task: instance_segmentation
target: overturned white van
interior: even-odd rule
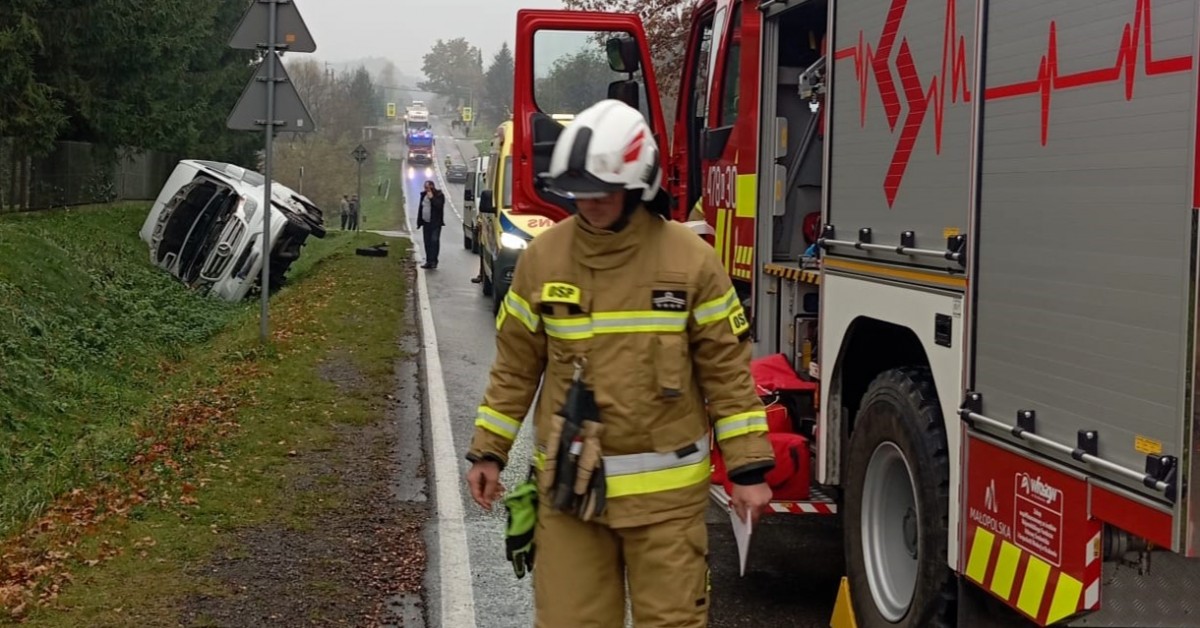
[[[151,261],[191,287],[228,301],[242,300],[259,284],[263,260],[262,245],[265,181],[263,175],[232,164],[195,160],[185,160],[180,162],[160,192],[140,232],[141,239],[149,245]],[[296,259],[309,236],[323,238],[326,234],[321,210],[307,198],[280,184],[272,183],[271,217],[270,288],[275,289],[282,285],[286,271]]]

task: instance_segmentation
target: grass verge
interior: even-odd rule
[[[108,477],[137,451],[138,442],[127,418],[150,401],[163,373],[173,372],[190,349],[208,340],[247,307],[204,298],[185,290],[169,276],[149,264],[147,249],[137,236],[149,205],[129,204],[3,216],[0,220],[0,513],[0,538],[26,523],[58,495],[85,482]]]
[[[337,501],[318,490],[285,499],[281,489],[309,453],[329,449],[339,425],[362,425],[380,418],[400,350],[395,341],[404,307],[406,243],[393,242],[389,258],[355,257],[354,247],[377,243],[378,236],[336,233],[311,243],[289,273],[289,283],[271,301],[273,345],[265,349],[257,343],[258,320],[253,307],[216,303],[183,293],[171,279],[124,260],[133,244],[121,239],[145,208],[123,207],[71,215],[114,238],[92,238],[86,253],[71,252],[65,216],[0,222],[0,234],[38,235],[37,245],[0,236],[0,271],[13,272],[9,252],[63,257],[38,275],[35,291],[1,273],[0,310],[34,312],[56,342],[95,342],[96,334],[114,347],[80,363],[77,380],[109,394],[74,402],[49,368],[44,383],[28,376],[25,384],[44,388],[10,405],[8,423],[0,430],[8,469],[22,471],[3,485],[4,495],[37,495],[22,502],[24,511],[43,514],[26,526],[20,510],[0,499],[10,522],[0,548],[0,608],[37,626],[175,625],[182,600],[214,586],[187,568],[225,543],[231,530],[270,520],[299,529]],[[362,381],[343,391],[321,371],[322,362],[335,353]],[[181,293],[172,310],[138,312],[156,303],[139,297],[144,286]],[[0,328],[7,379],[13,346],[39,348],[11,328]],[[73,405],[47,418],[29,409],[56,399]],[[96,331],[63,337],[73,317]],[[70,269],[72,260],[93,260],[82,275]],[[169,360],[155,357],[155,349],[175,348]],[[121,295],[134,299],[138,306],[116,303]],[[72,303],[68,286],[80,291]]]
[[[404,181],[400,161],[392,162],[381,156],[374,159],[374,177],[371,177],[372,185],[364,181],[364,196],[362,216],[360,228],[364,230],[402,230],[407,228],[404,213]]]

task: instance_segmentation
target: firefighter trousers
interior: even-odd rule
[[[639,527],[613,528],[593,523],[585,523],[570,515],[553,510],[542,499],[535,534],[536,553],[533,585],[536,613],[535,628],[617,628],[624,626],[626,578],[635,628],[706,628],[709,602],[709,576],[707,564],[707,534],[703,510],[697,515]]]

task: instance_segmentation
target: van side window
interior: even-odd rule
[[[733,9],[730,28],[731,36],[727,45],[727,53],[724,60],[724,69],[722,79],[722,93],[719,116],[719,127],[734,126],[738,116],[738,102],[741,58],[740,51],[740,32],[742,9],[742,3],[738,3]]]

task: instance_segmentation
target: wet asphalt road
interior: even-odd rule
[[[842,569],[841,531],[833,518],[768,517],[755,529],[746,576],[738,576],[738,559],[727,515],[714,506],[708,513],[713,594],[710,626],[714,628],[825,627],[828,623]],[[482,396],[494,351],[494,325],[489,298],[483,297],[478,284],[469,283],[479,270],[479,257],[464,249],[461,224],[462,184],[446,184],[439,169],[447,152],[460,164],[475,156],[473,142],[452,139],[447,123],[435,118],[436,156],[432,177],[447,193],[446,225],[442,232],[439,268],[426,273],[457,452],[466,452],[476,408]],[[517,581],[503,555],[503,508],[487,513],[473,504],[463,485],[467,536],[478,628],[527,628],[533,624],[530,578]],[[510,457],[515,462],[502,474],[505,486],[514,486],[520,479],[531,449],[530,432],[523,429]],[[410,223],[416,225],[416,201],[426,176],[423,167],[403,171]],[[437,609],[437,557],[431,556],[429,609]],[[431,617],[431,626],[438,626],[437,617]],[[465,461],[458,467],[465,473]]]

